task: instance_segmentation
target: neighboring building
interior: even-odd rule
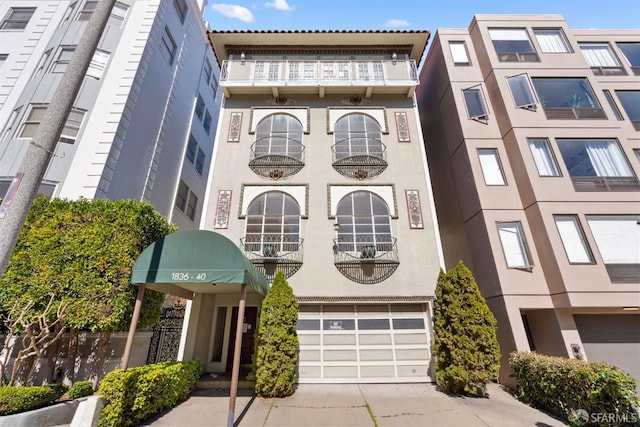
[[[417,67],[429,37],[428,31],[311,31],[281,32],[277,31],[215,32],[208,34],[222,70],[220,85],[225,97],[217,131],[213,171],[209,179],[201,228],[222,234],[233,241],[269,280],[282,269],[299,301],[299,382],[384,382],[431,381],[430,358],[432,328],[431,303],[442,258],[414,92],[418,84]],[[202,359],[208,372],[224,372],[231,363],[239,292],[219,284],[197,294],[189,304],[187,326],[181,348],[183,357]],[[242,363],[250,366],[259,295],[249,294],[244,324]]]
[[[205,0],[120,0],[117,1],[62,134],[60,142],[42,183],[41,193],[50,196],[74,199],[80,197],[118,199],[128,198],[147,201],[182,229],[198,228],[213,147],[215,130],[221,96],[217,96],[219,70],[206,36],[206,25],[201,18]],[[3,195],[16,172],[89,19],[98,1],[40,0],[5,0],[0,5],[0,162],[0,195]]]
[[[498,319],[498,333],[503,352],[502,379],[507,382],[509,352],[519,350],[608,362],[640,378],[640,158],[640,30],[572,30],[560,15],[476,15],[467,29],[439,29],[421,72],[418,98],[446,264],[449,268],[462,259],[472,270],[486,299]]]

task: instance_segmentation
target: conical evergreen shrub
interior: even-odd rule
[[[254,361],[255,367],[255,390],[257,395],[265,397],[284,397],[293,394],[296,377],[296,373],[298,342],[297,331],[298,308],[299,304],[283,273],[277,272],[272,285],[263,301],[256,335],[257,345]]]
[[[496,320],[482,296],[470,270],[460,261],[457,266],[446,273],[441,271],[436,289],[436,299],[434,305],[435,336],[433,354],[436,359],[436,372],[438,384],[447,392],[472,396],[484,396],[486,392],[486,384],[498,375],[501,354],[496,335]]]

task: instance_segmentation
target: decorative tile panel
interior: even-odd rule
[[[409,224],[411,229],[420,229],[424,228],[423,219],[421,209],[421,205],[418,190],[405,190],[407,204],[409,219]]]
[[[240,141],[241,130],[242,118],[242,112],[232,112],[230,116],[229,130],[228,135],[227,142],[235,143]]]
[[[232,190],[219,190],[216,210],[215,213],[214,229],[224,229],[228,228]]]
[[[396,124],[398,136],[398,142],[411,142],[410,134],[409,130],[409,126],[406,112],[396,112],[395,115]]]

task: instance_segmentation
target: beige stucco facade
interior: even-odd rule
[[[640,42],[639,30],[572,30],[560,15],[475,15],[468,29],[439,29],[421,72],[421,83],[417,92],[446,264],[449,268],[462,259],[472,269],[486,299],[498,319],[503,356],[501,378],[508,381],[508,353],[517,350],[611,362],[640,379],[640,247],[634,242],[640,242],[640,184],[640,136],[636,106],[628,104],[628,95],[640,101],[640,71],[632,52]],[[589,105],[553,104],[562,86],[575,83],[587,94]],[[614,171],[601,172],[590,144],[599,144],[616,157]],[[484,111],[476,117],[469,112],[471,95],[479,93],[484,101]],[[519,230],[521,253],[514,253],[507,233]],[[613,59],[589,56],[594,49],[611,53]],[[546,94],[544,84],[557,83],[557,93]],[[586,162],[585,156],[592,163],[588,169],[578,170],[578,161]],[[583,145],[586,155],[579,160],[578,149]],[[531,99],[525,106],[520,102],[523,98]],[[544,160],[538,155],[546,147]]]
[[[226,93],[216,135],[216,144],[201,228],[215,231],[237,242],[240,248],[270,280],[278,269],[284,271],[300,303],[298,331],[300,342],[299,382],[380,382],[431,381],[431,306],[438,274],[443,262],[414,91],[418,84],[417,67],[430,34],[426,31],[402,32],[212,32],[209,37],[222,70],[221,89]],[[200,358],[211,372],[224,372],[229,362],[228,350],[233,308],[238,305],[238,294],[216,294],[212,287],[211,294],[199,294],[191,303],[182,356]],[[253,319],[246,319],[243,351],[252,352]],[[285,214],[272,212],[271,197],[285,202]],[[290,126],[276,137],[276,118]],[[252,294],[246,306],[257,309],[261,298]],[[272,126],[265,137],[265,122]],[[368,127],[363,134],[358,126]]]

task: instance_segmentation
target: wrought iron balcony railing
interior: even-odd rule
[[[251,157],[249,165],[252,171],[261,176],[273,179],[285,178],[293,175],[300,171],[304,165],[304,145],[299,141],[285,137],[271,137],[258,138],[251,147]]]
[[[394,273],[399,264],[399,260],[396,239],[388,236],[365,237],[357,236],[355,240],[343,238],[334,239],[333,249],[334,253],[334,263],[337,269],[346,277],[353,281],[363,284],[372,284],[379,283],[388,278]]]
[[[373,84],[388,85],[418,85],[418,75],[416,62],[412,60],[380,60],[370,61],[348,60],[226,60],[222,64],[220,81],[223,86],[236,84],[269,85],[277,84],[282,85],[369,85]]]
[[[283,271],[287,279],[297,272],[303,263],[303,239],[297,236],[293,236],[272,234],[257,234],[255,235],[249,235],[242,238],[240,247],[243,251],[245,255],[267,279],[272,280],[278,270]]]
[[[386,169],[388,165],[386,157],[386,147],[379,139],[375,138],[352,137],[340,141],[332,146],[332,165],[336,171],[345,176],[360,179],[370,178],[379,175]]]

